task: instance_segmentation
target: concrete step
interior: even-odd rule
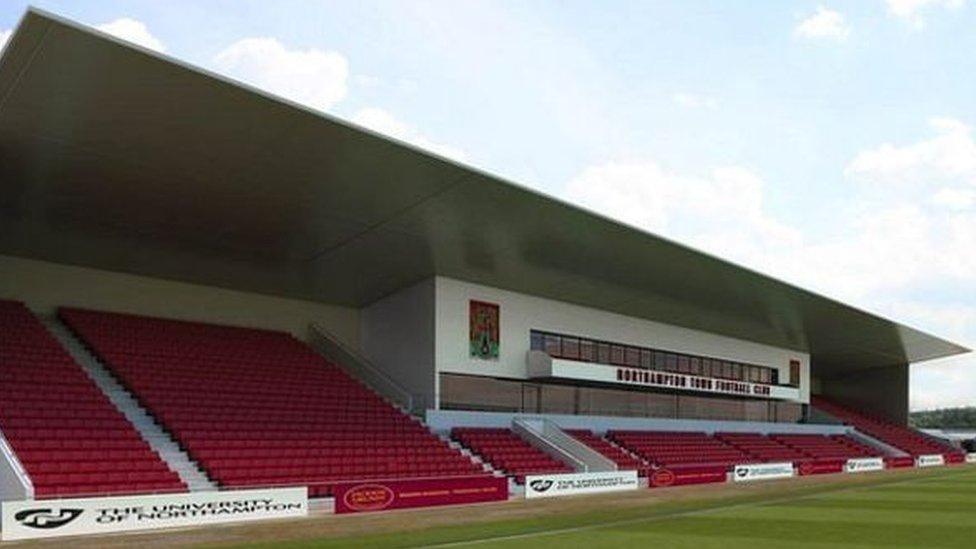
[[[41,319],[48,329],[106,396],[125,416],[145,440],[192,491],[217,490],[217,486],[160,426],[155,422],[150,414],[138,404],[137,400],[126,390],[74,335],[69,329],[56,318]]]

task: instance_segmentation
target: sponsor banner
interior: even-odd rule
[[[965,460],[967,464],[968,463],[973,464],[971,463],[976,463],[976,453],[968,453]]]
[[[727,470],[723,465],[713,467],[689,467],[656,469],[650,474],[648,483],[650,488],[655,488],[684,485],[726,482],[727,478]]]
[[[530,376],[535,377],[581,380],[623,385],[666,388],[671,390],[692,392],[736,395],[767,399],[784,399],[791,400],[799,398],[799,390],[792,387],[726,380],[722,379],[640,368],[614,366],[602,364],[563,359],[552,358],[542,363],[530,366]]]
[[[941,454],[936,454],[932,455],[925,455],[917,456],[915,464],[919,468],[928,467],[941,466],[945,465],[945,457]]]
[[[844,468],[845,472],[853,474],[858,473],[883,470],[885,466],[883,458],[877,457],[879,458],[864,458],[848,459]]]
[[[525,483],[525,495],[526,499],[568,495],[587,494],[633,490],[639,488],[637,471],[612,471],[610,472],[601,472],[549,475],[534,475],[526,476]]]
[[[8,501],[2,503],[2,540],[17,540],[88,534],[107,534],[138,530],[194,526],[222,523],[307,516],[308,507],[307,487],[295,488],[210,492],[158,495],[50,500]]]
[[[818,459],[820,460],[806,461],[799,464],[797,468],[797,473],[802,476],[837,473],[844,471],[845,465],[845,460],[841,459]]]
[[[388,480],[340,483],[334,486],[335,513],[349,513],[420,507],[476,503],[508,500],[508,478],[483,475],[481,476],[422,479]]]
[[[900,456],[898,457],[891,457],[885,458],[886,465],[888,469],[914,467],[915,464],[914,459],[910,456]]]
[[[735,466],[733,473],[733,480],[737,482],[743,482],[787,478],[795,476],[792,462],[783,462],[781,463],[771,463],[740,465]]]

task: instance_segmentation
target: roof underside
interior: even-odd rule
[[[963,347],[845,305],[607,219],[192,68],[37,11],[29,11],[7,46],[0,68],[0,253],[357,307],[432,275],[445,276],[811,353],[816,374],[827,376],[857,369],[920,361],[967,351]]]

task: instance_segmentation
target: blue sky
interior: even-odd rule
[[[35,5],[252,84],[811,289],[971,346],[976,346],[976,139],[976,2],[949,0],[591,2],[347,2],[214,0],[38,1]],[[912,370],[912,407],[976,404],[976,357],[929,362]],[[0,2],[0,32],[12,30],[28,3],[12,0]]]

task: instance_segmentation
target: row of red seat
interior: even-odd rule
[[[181,480],[149,446],[127,420],[48,332],[42,323],[21,303],[0,300],[0,427],[26,470],[34,486],[36,497],[124,494],[164,491],[184,491],[185,487]]]
[[[651,467],[644,461],[635,457],[622,448],[595,434],[592,431],[583,429],[565,429],[563,430],[575,438],[614,462],[617,466],[619,470],[634,470],[638,471],[639,476],[647,476]]]
[[[523,483],[525,476],[535,474],[549,474],[572,473],[573,469],[529,444],[509,429],[499,428],[454,428],[451,432],[451,437],[499,470],[515,478],[516,482]]]
[[[738,464],[785,461],[797,463],[825,463],[831,460],[835,461],[866,457],[882,457],[878,451],[864,445],[845,435],[772,434],[767,436],[759,433],[721,432],[712,435],[700,432],[610,431],[607,437],[657,467],[670,467],[678,465],[719,466],[730,468]]]
[[[374,478],[410,478],[486,474],[483,468],[433,435],[423,424],[396,409],[295,338],[285,333],[63,308],[60,316],[212,478],[222,486],[253,486],[312,485],[312,495],[326,495],[335,481]]]
[[[921,455],[943,454],[951,462],[963,460],[965,455],[962,451],[921,432],[902,425],[897,424],[884,418],[863,412],[821,396],[813,396],[810,401],[816,408],[841,420],[866,434],[887,444],[903,451],[914,457]]]

